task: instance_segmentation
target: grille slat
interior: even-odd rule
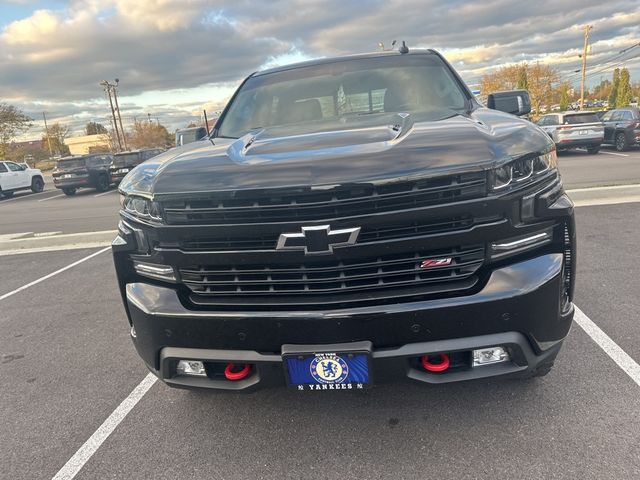
[[[166,222],[170,224],[226,224],[276,222],[289,221],[293,218],[302,221],[318,220],[339,217],[343,218],[375,213],[409,209],[481,197],[486,193],[486,176],[484,172],[474,172],[463,174],[377,185],[367,184],[335,187],[324,190],[299,188],[281,193],[264,191],[260,196],[255,192],[249,192],[246,199],[242,198],[243,192],[225,193],[221,192],[216,195],[177,201],[169,200],[161,202]]]
[[[358,238],[358,245],[396,239],[406,239],[411,237],[444,233],[451,233],[467,229],[479,224],[471,215],[460,215],[444,219],[440,218],[407,224],[393,224],[393,219],[383,227],[376,227],[364,226]],[[261,235],[252,238],[238,237],[220,237],[216,238],[206,237],[197,237],[180,242],[180,248],[186,251],[236,251],[273,249],[277,242],[279,234]],[[495,217],[483,219],[481,223],[500,220],[500,215]]]
[[[346,265],[331,260],[316,260],[313,264],[301,265],[296,268],[280,268],[230,267],[225,270],[204,267],[180,269],[181,280],[194,294],[206,296],[224,295],[229,296],[279,296],[329,294],[343,295],[358,292],[378,292],[386,290],[439,284],[466,280],[473,276],[484,261],[484,246],[476,245],[435,252],[418,252],[399,256],[364,259]],[[452,258],[452,264],[428,269],[419,268],[422,260],[430,258],[446,258]]]

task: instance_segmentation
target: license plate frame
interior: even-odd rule
[[[299,391],[342,390],[349,390],[354,391],[370,388],[373,384],[371,364],[371,356],[372,346],[371,342],[355,342],[351,343],[324,345],[282,345],[282,356],[286,383],[289,388]]]

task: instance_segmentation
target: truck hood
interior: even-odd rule
[[[479,108],[468,114],[447,113],[436,119],[405,114],[383,114],[373,115],[352,127],[297,134],[293,126],[256,130],[238,139],[218,138],[200,141],[170,150],[138,166],[129,173],[120,185],[121,192],[139,194],[152,198],[180,194],[321,185],[332,186],[348,183],[377,183],[466,171],[475,171],[492,168],[520,156],[534,152],[545,153],[553,147],[553,143],[545,133],[528,121],[493,110]]]

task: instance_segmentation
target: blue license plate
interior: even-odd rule
[[[360,352],[352,352],[348,353],[321,353],[305,355],[293,355],[284,357],[285,366],[288,376],[289,384],[301,391],[334,390],[357,390],[366,388],[370,384],[369,363],[369,354]]]

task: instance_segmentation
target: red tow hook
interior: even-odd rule
[[[236,381],[241,380],[245,378],[250,374],[251,370],[251,364],[244,364],[244,367],[239,371],[234,371],[236,366],[232,363],[228,363],[224,371],[225,378],[231,381]]]
[[[421,357],[421,363],[424,369],[431,372],[442,372],[447,370],[450,365],[449,357],[446,353],[437,354],[440,358],[439,363],[432,363],[429,359],[429,355],[425,355]]]

